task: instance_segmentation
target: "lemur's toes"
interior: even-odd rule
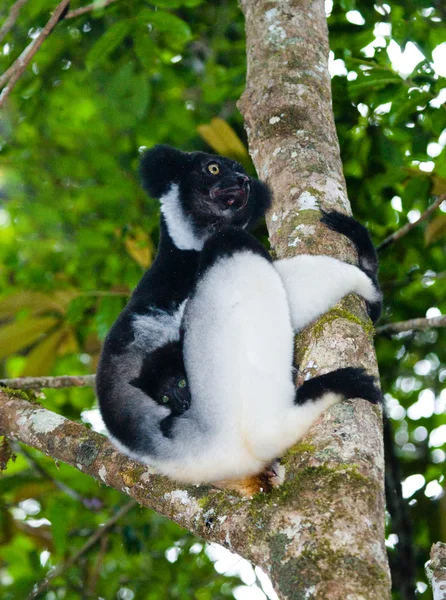
[[[296,393],[295,404],[301,405],[321,399],[328,394],[334,394],[340,398],[347,399],[362,398],[372,403],[376,404],[382,401],[382,395],[380,390],[376,387],[374,378],[366,373],[363,368],[348,367],[339,369],[305,381],[301,387],[297,388]]]
[[[242,496],[250,498],[259,493],[265,493],[269,492],[275,487],[277,487],[283,483],[285,474],[285,469],[280,463],[278,458],[275,461],[266,467],[261,473],[238,480],[226,480],[214,482],[213,486],[219,489],[232,490],[237,492]]]
[[[344,234],[348,233],[352,225],[353,218],[343,214],[337,211],[326,211],[321,209],[322,216],[320,222],[327,226],[330,229],[334,231],[339,233]]]

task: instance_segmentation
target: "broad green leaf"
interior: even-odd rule
[[[64,315],[65,310],[65,306],[58,302],[53,298],[42,293],[27,291],[21,291],[0,299],[0,318],[11,317],[15,315],[20,310],[27,309],[33,314],[38,314],[44,312],[54,311]]]
[[[30,346],[45,333],[59,322],[57,318],[48,317],[44,318],[31,318],[6,325],[0,328],[0,360],[11,354]]]
[[[89,70],[99,65],[112,53],[128,34],[131,28],[131,22],[128,20],[121,20],[110,27],[93,46],[88,53],[86,60],[86,64]]]
[[[165,40],[168,45],[179,49],[187,43],[192,37],[191,29],[187,23],[175,15],[164,11],[152,11],[148,9],[142,9],[137,16],[139,22],[153,28],[153,31],[158,31],[166,35]]]
[[[103,341],[109,330],[117,318],[123,307],[124,302],[121,297],[105,297],[100,300],[97,311],[96,318],[95,318],[98,335],[101,341]]]
[[[389,71],[385,71],[374,69],[369,71],[360,72],[357,79],[348,83],[348,89],[351,95],[356,96],[373,90],[377,90],[389,86],[401,85],[404,82],[400,76]]]
[[[133,40],[134,50],[136,55],[143,66],[148,72],[152,72],[158,61],[157,48],[147,29],[141,29],[136,32]]]
[[[24,368],[21,374],[23,376],[37,376],[48,375],[55,360],[58,349],[60,345],[64,340],[68,333],[66,327],[62,327],[47,336],[41,342],[34,346],[30,353],[27,356],[27,360]]]

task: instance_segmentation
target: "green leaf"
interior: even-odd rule
[[[151,72],[158,61],[156,45],[150,36],[149,30],[138,30],[135,34],[133,42],[134,42],[134,51],[140,62],[146,70],[146,71]]]
[[[59,322],[56,318],[46,317],[48,318],[32,318],[6,325],[0,329],[0,360],[18,351],[29,347],[45,333]]]
[[[55,360],[58,348],[68,334],[67,328],[61,327],[54,332],[46,336],[43,341],[34,346],[30,353],[27,356],[27,360],[21,376],[37,376],[48,375]]]
[[[129,33],[131,26],[131,20],[122,20],[111,26],[93,46],[88,53],[86,59],[86,65],[89,70],[105,61],[106,57],[107,58]]]
[[[356,96],[371,90],[378,90],[390,85],[399,85],[403,84],[403,80],[400,76],[389,71],[384,71],[376,69],[368,71],[360,72],[357,79],[348,83],[348,89],[352,96]]]
[[[0,318],[11,317],[15,315],[19,311],[23,309],[27,309],[33,314],[38,314],[44,312],[54,311],[63,314],[65,311],[65,307],[58,303],[51,297],[39,292],[21,291],[17,293],[9,295],[0,300]]]
[[[187,23],[178,17],[170,13],[163,11],[152,11],[148,9],[142,9],[137,17],[139,22],[152,27],[155,32],[157,31],[161,33],[166,34],[165,39],[166,43],[172,47],[180,50],[192,37],[191,29]]]
[[[95,320],[99,339],[103,342],[109,330],[117,318],[123,307],[123,299],[118,297],[105,297],[100,300]]]

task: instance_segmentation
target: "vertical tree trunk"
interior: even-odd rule
[[[350,212],[331,105],[331,87],[327,64],[329,47],[323,0],[240,0],[246,21],[248,70],[246,91],[238,104],[245,118],[251,154],[260,176],[270,184],[274,192],[274,202],[267,221],[273,251],[277,258],[289,257],[298,253],[329,254],[350,262],[356,259],[354,251],[343,237],[332,233],[319,223],[321,207]],[[288,459],[288,482],[295,485],[286,504],[278,508],[272,532],[270,574],[279,595],[283,599],[382,600],[390,597],[390,580],[384,541],[384,464],[380,412],[365,401],[341,403],[328,411]],[[349,365],[362,365],[377,376],[377,366],[371,336],[373,331],[359,299],[350,295],[335,309],[301,334],[296,341],[296,362],[300,366],[298,380]]]

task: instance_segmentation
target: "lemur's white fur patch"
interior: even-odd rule
[[[179,184],[173,183],[167,193],[160,197],[161,211],[166,221],[169,233],[176,247],[182,250],[192,250],[201,251],[205,241],[205,236],[198,236],[195,232],[190,218],[184,211],[179,198]]]
[[[273,265],[279,274],[287,292],[293,326],[295,331],[302,329],[331,308],[348,293],[354,292],[370,302],[378,301],[380,295],[372,281],[362,270],[357,267],[328,256],[299,255],[295,257],[276,261]]]
[[[184,301],[173,314],[159,309],[154,309],[148,314],[136,314],[133,318],[133,324],[134,340],[131,346],[140,348],[145,352],[150,352],[170,342],[179,340],[180,335],[179,333],[185,307],[187,301]]]

